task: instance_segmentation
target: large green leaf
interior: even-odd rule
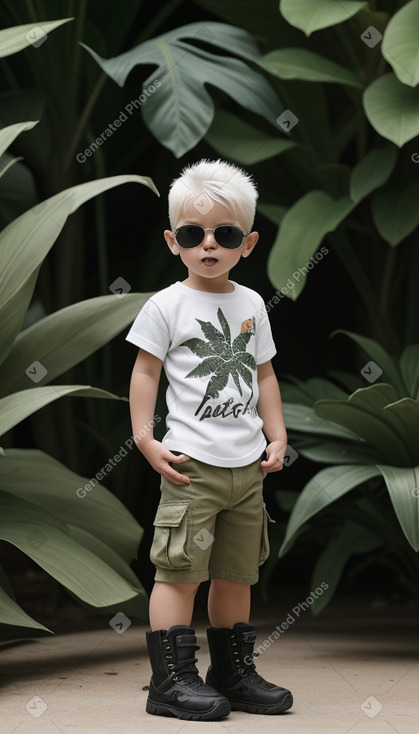
[[[281,79],[297,79],[316,82],[328,82],[363,88],[364,84],[354,73],[327,58],[306,49],[295,47],[297,48],[284,48],[271,51],[258,61],[260,66]]]
[[[99,297],[80,302],[56,312],[37,322],[19,334],[7,358],[0,367],[0,395],[26,389],[32,385],[25,372],[33,360],[33,354],[48,372],[42,380],[42,385],[47,384],[108,342],[134,319],[140,309],[152,294],[129,293],[118,299],[113,295]]]
[[[350,197],[355,202],[359,202],[370,193],[384,184],[388,179],[394,169],[397,159],[397,150],[395,147],[385,146],[387,147],[373,149],[360,161],[356,165],[352,171],[350,179]]]
[[[390,245],[395,246],[415,230],[419,223],[419,208],[417,204],[419,196],[419,179],[412,182],[404,188],[397,185],[391,185],[374,193],[372,200],[372,213],[375,224],[380,234]]]
[[[341,465],[326,468],[317,473],[307,484],[299,496],[289,519],[285,537],[279,553],[281,558],[292,546],[298,534],[302,530],[303,526],[310,518],[355,487],[379,474],[377,466],[365,466]]]
[[[331,198],[327,193],[317,190],[309,192],[296,202],[283,217],[277,237],[268,257],[268,275],[273,285],[279,290],[283,288],[288,289],[286,295],[295,300],[304,288],[306,276],[314,267],[321,267],[320,263],[313,262],[311,258],[316,252],[326,233],[334,230],[346,217],[355,205],[348,196],[337,200]]]
[[[31,558],[54,578],[78,597],[95,607],[106,606],[135,597],[140,589],[134,587],[117,574],[108,564],[71,538],[65,524],[45,509],[4,491],[0,491],[0,538],[14,545]]]
[[[284,375],[283,378],[285,380],[281,385],[281,392],[283,401],[295,403],[302,403],[311,407],[316,400],[322,398],[327,397],[333,399],[345,399],[348,393],[329,380],[319,377],[309,378],[306,382],[292,376]],[[293,384],[286,383],[287,379],[291,379]]]
[[[328,441],[321,437],[317,438],[298,438],[292,442],[292,446],[297,450],[299,454],[312,461],[329,464],[376,464],[382,457],[370,447],[358,442],[344,441]]]
[[[76,542],[85,547],[106,562],[110,566],[123,578],[129,583],[135,586],[139,585],[138,579],[126,561],[121,558],[118,554],[102,541],[93,534],[79,527],[67,523],[68,531],[70,535]]]
[[[344,334],[354,341],[376,364],[383,372],[378,376],[379,382],[383,381],[391,383],[395,389],[399,397],[406,397],[406,386],[394,361],[387,353],[379,343],[367,337],[345,330],[340,329],[334,331],[331,336],[338,334]]]
[[[216,113],[212,124],[205,136],[205,140],[223,157],[236,161],[243,165],[252,165],[261,161],[272,158],[296,146],[296,143],[283,137],[274,137],[257,129],[230,112],[220,109]]]
[[[378,468],[384,478],[394,509],[404,533],[408,541],[415,551],[419,551],[419,466],[408,468],[404,468],[396,466],[379,465]]]
[[[34,635],[33,631],[38,629],[38,634],[48,633],[52,632],[48,628],[37,622],[28,615],[17,603],[15,599],[8,578],[0,566],[0,640],[8,639],[11,637],[20,637],[28,634],[27,630],[31,630]]]
[[[281,205],[263,202],[258,203],[258,212],[264,216],[270,221],[279,226],[285,214],[288,210],[287,207]]]
[[[0,31],[0,58],[12,55],[29,46],[40,41],[42,35],[38,29],[46,35],[59,26],[75,19],[71,17],[59,20],[25,24],[4,29]]]
[[[295,430],[310,434],[316,434],[320,436],[329,436],[333,438],[347,438],[353,441],[360,441],[359,437],[347,427],[338,424],[322,418],[314,412],[313,408],[304,405],[289,403],[284,403],[283,408],[286,426],[291,430]]]
[[[17,123],[6,127],[0,130],[0,154],[1,156],[4,152],[18,136],[21,132],[29,130],[33,128],[37,123],[37,121],[29,121],[27,122]]]
[[[335,380],[341,385],[342,385],[347,394],[350,393],[355,392],[356,389],[363,386],[363,381],[360,375],[358,375],[341,370],[329,370],[325,373],[333,380]]]
[[[25,120],[40,121],[31,132],[29,136],[21,136],[16,146],[25,161],[27,161],[31,171],[45,175],[51,162],[52,150],[51,130],[49,124],[46,120],[48,116],[46,109],[48,95],[39,88],[26,89],[18,88],[11,91],[0,93],[0,106],[3,125],[12,125],[17,120]],[[30,207],[34,202],[39,200],[39,180],[38,187],[34,186],[33,198],[28,206],[22,206],[17,216]]]
[[[122,175],[81,184],[61,192],[29,210],[7,226],[0,235],[0,259],[2,263],[0,298],[0,310],[2,322],[0,337],[0,363],[4,361],[20,329],[33,293],[39,268],[45,257],[60,233],[68,216],[87,200],[115,186],[131,182],[139,183],[148,186],[158,195],[156,187],[150,178],[136,175]]]
[[[346,402],[340,401],[319,400],[314,407],[316,414],[323,418],[333,421],[351,430],[364,440],[384,459],[390,456],[395,465],[409,466],[411,459],[410,446],[415,439],[406,432],[401,434],[399,423],[394,420],[392,413],[383,409],[388,405],[397,400],[397,396],[392,386],[385,383],[379,383],[356,391]]]
[[[48,628],[37,622],[24,611],[17,603],[9,597],[0,585],[0,640],[25,636],[25,630],[31,630],[32,634],[36,635],[36,630],[39,635],[52,632]],[[13,630],[11,633],[10,626]]]
[[[111,457],[113,464],[106,462],[99,468],[95,476],[89,479],[73,472],[55,459],[40,451],[25,449],[7,449],[0,458],[0,486],[15,495],[46,509],[62,520],[93,535],[116,553],[127,563],[136,557],[143,530],[132,515],[116,497],[101,484],[102,480],[106,485],[106,478],[115,465],[124,459],[130,450],[138,450],[130,436],[123,445],[116,448],[114,457]]]
[[[229,56],[213,54],[196,47],[191,41],[202,41],[254,62],[261,56],[252,35],[243,30],[223,23],[209,22],[198,22],[177,28],[146,42],[119,56],[105,60],[88,47],[82,44],[107,74],[122,87],[131,70],[138,65],[152,65],[158,67],[143,83],[144,90],[153,87],[141,108],[144,121],[154,136],[178,158],[190,150],[201,140],[209,128],[214,116],[214,103],[205,86],[209,84],[218,88],[228,95],[239,105],[266,118],[274,125],[283,108],[275,92],[266,79],[243,62]]]
[[[53,386],[40,386],[17,392],[0,399],[0,436],[8,431],[27,417],[41,408],[61,397],[68,395],[88,397],[116,399],[125,399],[104,390],[87,385],[55,385]],[[35,373],[41,374],[41,367],[35,363],[27,366]]]
[[[399,80],[405,84],[414,87],[419,83],[419,49],[418,40],[419,18],[419,0],[412,0],[398,10],[390,20],[383,36],[382,47],[382,53],[384,57],[392,67]]]
[[[408,390],[409,395],[415,400],[419,400],[419,344],[409,344],[404,350],[400,358],[399,363],[400,371]]]
[[[363,105],[369,122],[380,135],[401,147],[407,142],[419,134],[419,97],[416,90],[401,83],[393,73],[388,73],[373,81],[365,91],[363,97]]]
[[[327,582],[327,588],[315,600],[311,606],[312,613],[315,617],[327,606],[335,591],[347,562],[352,555],[368,553],[382,545],[383,541],[369,531],[364,526],[348,520],[342,527],[337,527],[328,544],[316,561],[311,580],[311,589],[323,588],[321,582]]]
[[[396,402],[389,404],[385,407],[384,411],[391,415],[391,421],[394,426],[397,433],[408,438],[405,442],[405,446],[409,454],[409,462],[412,467],[419,463],[419,443],[417,439],[419,435],[419,402],[410,398],[404,398]]]
[[[292,25],[300,29],[308,36],[315,31],[338,24],[349,19],[359,12],[360,9],[368,5],[367,2],[352,0],[312,0],[280,0],[280,11],[285,19]]]
[[[18,162],[22,160],[22,157],[16,157],[14,158],[6,153],[0,159],[0,178],[2,178],[13,165]]]
[[[79,543],[104,561],[117,573],[130,584],[136,588],[140,586],[138,579],[127,563],[121,559],[118,555],[96,537],[90,533],[77,527],[68,525],[68,529],[71,537]],[[116,605],[108,605],[101,610],[102,614],[106,613],[109,617],[118,612],[124,612],[130,619],[134,618],[148,621],[148,596],[142,587],[140,589],[135,597],[124,602],[120,602]],[[84,602],[83,606],[97,613],[97,609],[93,609]]]

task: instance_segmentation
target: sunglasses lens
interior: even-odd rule
[[[236,227],[232,226],[225,225],[217,227],[214,231],[214,236],[216,240],[219,245],[225,248],[231,249],[235,249],[239,247],[244,239],[244,235],[242,231]]]
[[[185,248],[192,248],[197,246],[203,241],[205,234],[204,230],[201,226],[197,225],[186,225],[179,228],[175,233],[176,239],[180,247]]]
[[[222,225],[217,227],[212,231],[216,242],[221,246],[228,249],[236,249],[241,245],[245,236],[243,232],[237,227],[230,225]],[[195,247],[203,242],[205,235],[205,229],[199,225],[183,225],[175,233],[176,239],[179,246],[186,249]]]

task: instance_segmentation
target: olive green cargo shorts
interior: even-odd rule
[[[260,459],[244,467],[228,468],[213,466],[191,458],[186,462],[176,466],[177,470],[190,477],[190,485],[178,486],[161,477],[161,498],[154,521],[155,529],[150,558],[156,569],[155,581],[178,583],[193,583],[215,578],[245,584],[255,584],[258,580],[258,568],[269,556],[268,519],[262,495],[264,473],[260,466]]]

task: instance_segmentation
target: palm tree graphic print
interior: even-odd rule
[[[208,400],[218,398],[219,394],[227,385],[230,375],[240,395],[243,395],[240,377],[252,393],[242,413],[246,412],[253,395],[253,376],[251,370],[256,370],[257,366],[254,356],[245,350],[251,337],[255,335],[255,320],[253,316],[242,323],[240,332],[232,341],[230,328],[221,308],[218,308],[217,315],[221,330],[208,321],[197,320],[206,339],[194,338],[188,339],[180,345],[188,348],[196,355],[203,358],[201,362],[185,376],[189,378],[201,378],[211,375],[202,400],[195,413],[196,417],[204,407]],[[211,415],[215,417],[222,414],[222,408],[218,405],[213,411],[208,407],[199,420]],[[230,404],[235,401],[231,397],[226,403]]]

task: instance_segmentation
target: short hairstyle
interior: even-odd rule
[[[258,194],[256,186],[251,177],[242,169],[235,165],[221,160],[213,161],[204,159],[183,169],[180,176],[172,182],[169,192],[169,213],[170,227],[174,230],[188,203],[202,196],[201,212],[206,213],[211,207],[205,206],[205,202],[214,201],[226,206],[245,229],[246,234],[250,232],[254,219]],[[197,211],[201,210],[197,205]]]

